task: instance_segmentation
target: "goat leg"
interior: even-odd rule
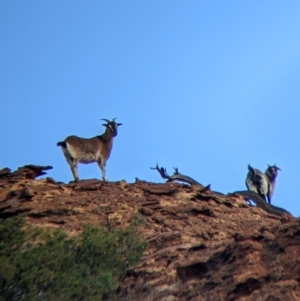
[[[97,163],[101,170],[102,176],[102,180],[106,182],[107,182],[107,180],[105,176],[106,174],[106,164],[104,163],[101,162],[103,161],[98,161]]]
[[[77,170],[77,166],[75,164],[71,164],[70,166],[72,174],[73,174],[74,180],[74,181],[78,182],[76,181],[79,181],[78,171]]]

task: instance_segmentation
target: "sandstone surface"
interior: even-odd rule
[[[140,225],[143,237],[148,243],[148,247],[139,265],[134,270],[129,272],[124,282],[119,285],[125,300],[202,301],[286,301],[291,300],[300,301],[300,226],[299,219],[286,215],[278,216],[270,214],[257,207],[247,205],[243,199],[236,195],[224,195],[200,187],[173,183],[159,184],[140,181],[136,183],[116,182],[104,182],[94,179],[67,183],[60,183],[51,178],[35,179],[39,176],[45,175],[50,166],[43,167],[31,165],[27,165],[12,173],[8,168],[0,170],[0,218],[5,218],[24,213],[28,222],[40,226],[60,227],[71,235],[81,231],[83,224],[103,225],[112,229],[125,227],[135,218],[142,220]]]

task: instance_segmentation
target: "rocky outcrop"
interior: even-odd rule
[[[5,218],[24,213],[28,222],[41,226],[61,227],[71,235],[81,230],[83,224],[94,224],[114,228],[121,228],[129,224],[134,218],[142,219],[141,228],[144,238],[148,243],[148,247],[138,267],[128,273],[127,277],[119,288],[125,300],[163,300],[167,301],[196,300],[210,301],[233,300],[246,301],[300,300],[300,225],[299,220],[287,214],[273,215],[257,207],[248,206],[242,197],[236,194],[224,195],[196,186],[190,186],[174,183],[158,184],[141,181],[130,185],[124,181],[106,183],[95,179],[66,184],[57,182],[51,178],[36,179],[39,175],[44,175],[49,166],[42,167],[27,165],[12,173],[9,169],[0,169],[0,218]]]

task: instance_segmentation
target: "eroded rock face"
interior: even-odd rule
[[[300,227],[299,220],[288,215],[278,216],[269,214],[259,208],[246,205],[243,199],[235,195],[227,196],[197,187],[171,183],[165,184],[155,184],[141,181],[134,184],[128,184],[124,181],[107,183],[99,180],[89,180],[66,184],[57,182],[50,178],[35,180],[37,176],[44,175],[49,166],[42,167],[29,165],[12,172],[8,169],[0,170],[0,218],[5,218],[25,212],[28,222],[38,225],[60,227],[71,234],[81,230],[83,224],[109,225],[112,229],[126,226],[138,215],[144,220],[141,225],[144,239],[148,241],[148,247],[139,266],[133,271],[129,273],[121,288],[125,300],[163,300],[167,301],[200,300],[206,301],[231,300],[247,301],[300,300]]]

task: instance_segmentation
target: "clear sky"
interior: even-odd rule
[[[165,167],[171,175],[174,167],[205,185],[211,183],[211,189],[225,193],[244,189],[248,163],[263,171],[270,165],[276,164],[283,170],[279,174],[272,204],[288,209],[296,216],[300,216],[300,150],[300,16],[300,1],[178,1],[174,0],[128,1],[14,1],[2,0],[0,4],[0,115],[1,125],[0,168],[7,167],[14,169],[25,164],[51,165],[55,168],[47,174],[57,180],[68,182],[73,177],[57,143],[72,133],[86,138],[101,134],[104,130],[100,118],[116,118],[123,123],[115,140],[111,157],[107,163],[107,178],[112,181],[124,179],[132,183],[135,177],[154,182],[163,182],[157,172],[149,170],[157,163]],[[82,179],[100,178],[100,169],[95,164],[79,165],[79,174]]]

